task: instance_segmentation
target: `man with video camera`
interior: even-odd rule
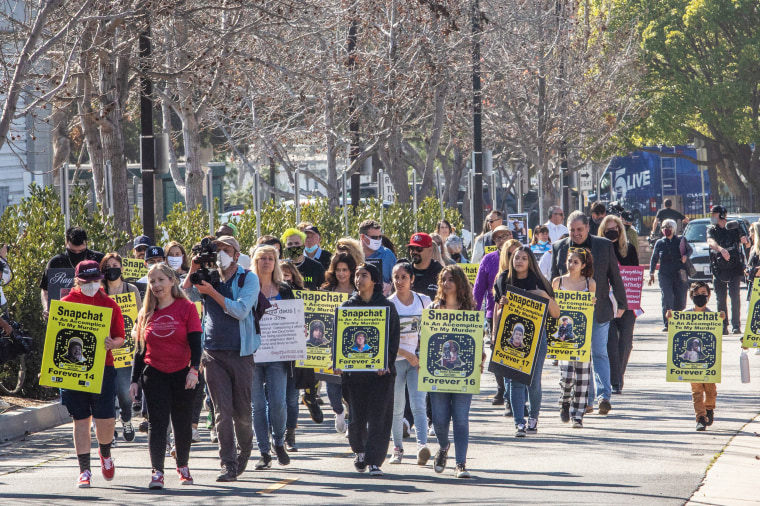
[[[748,240],[736,221],[728,222],[726,218],[727,210],[720,205],[712,206],[711,226],[707,229],[707,242],[710,249],[710,256],[713,273],[713,282],[717,299],[718,311],[727,312],[727,290],[731,300],[732,309],[731,313],[732,333],[741,334],[740,312],[741,308],[740,284],[744,274],[745,263],[742,249],[742,245],[747,244]],[[728,317],[724,321],[724,334],[728,334]]]
[[[219,482],[236,481],[238,475],[242,474],[250,457],[253,443],[251,396],[254,366],[253,354],[260,345],[260,338],[255,329],[255,319],[252,309],[257,305],[260,288],[258,277],[252,272],[248,272],[237,264],[240,253],[240,247],[236,239],[230,236],[222,236],[217,239],[204,238],[199,248],[193,250],[193,259],[189,273],[183,284],[182,289],[193,287],[205,298],[204,347],[202,362],[208,387],[215,410],[215,424],[218,435],[221,472],[215,480]],[[235,441],[241,450],[238,455]]]

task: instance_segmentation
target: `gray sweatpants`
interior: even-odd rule
[[[215,410],[215,424],[219,442],[219,453],[222,464],[237,464],[236,439],[241,451],[249,453],[253,445],[251,393],[253,380],[254,362],[253,356],[240,357],[239,351],[218,351],[204,350],[202,360],[205,371],[205,378]]]

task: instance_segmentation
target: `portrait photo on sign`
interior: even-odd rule
[[[760,334],[760,299],[754,304],[754,308],[749,312],[749,319],[748,323],[750,331],[754,334]]]
[[[429,373],[438,376],[469,376],[474,370],[476,359],[476,343],[472,337],[464,334],[439,333],[432,335],[428,342],[428,361],[427,368]]]
[[[709,332],[689,331],[684,331],[675,333],[673,340],[673,355],[672,359],[675,366],[681,368],[710,368],[714,366],[716,361],[715,336]]]
[[[325,336],[325,325],[321,320],[313,319],[308,325],[309,330],[308,333],[307,346],[312,347],[324,347],[329,345],[330,341]]]
[[[563,311],[559,318],[557,319],[555,324],[548,329],[549,333],[548,337],[549,345],[563,347],[580,347],[582,344],[582,338],[586,335],[587,325],[586,317],[583,313],[575,311]]]
[[[528,353],[531,348],[535,331],[533,322],[527,319],[514,314],[508,314],[504,326],[504,331],[501,337],[501,347],[505,350],[513,349],[524,354]]]
[[[379,332],[377,328],[371,327],[360,327],[352,326],[344,329],[343,336],[343,355],[349,358],[358,353],[376,355],[379,344]]]
[[[94,334],[85,331],[69,329],[62,329],[56,336],[53,359],[55,364],[58,368],[82,372],[89,371],[93,366],[95,354],[95,348],[97,344],[97,340]]]

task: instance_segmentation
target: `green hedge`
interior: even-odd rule
[[[12,317],[21,322],[34,338],[35,349],[27,361],[29,368],[25,385],[20,395],[45,399],[57,395],[57,390],[38,387],[37,379],[44,343],[45,323],[42,319],[39,283],[47,261],[65,249],[64,222],[58,195],[52,187],[43,188],[32,184],[29,189],[31,195],[16,205],[8,207],[0,219],[0,242],[11,244],[8,258],[14,272],[13,281],[4,288]],[[116,251],[128,246],[131,239],[126,233],[116,231],[111,218],[102,214],[99,208],[93,213],[87,211],[87,188],[76,188],[71,196],[71,226],[79,225],[87,231],[89,248],[104,252]],[[188,249],[208,233],[208,214],[200,207],[189,211],[181,204],[176,204],[165,221],[156,227],[157,239],[164,244],[175,239]],[[322,232],[322,246],[332,252],[337,239],[345,236],[343,208],[330,212],[326,199],[318,199],[312,204],[302,207],[300,220],[313,222]],[[414,231],[414,216],[411,205],[394,204],[384,210],[383,231],[397,246],[405,245]],[[281,235],[284,230],[295,225],[295,208],[268,201],[262,209],[261,218],[262,234]],[[246,252],[256,241],[256,221],[251,200],[237,223],[239,242]],[[358,237],[358,226],[361,221],[370,218],[380,221],[380,202],[371,198],[359,206],[356,213],[349,209],[349,236]],[[420,203],[417,211],[418,231],[433,232],[440,215],[438,200],[430,198]],[[457,210],[446,208],[445,217],[459,231],[462,227],[462,218]],[[5,384],[10,384],[17,371],[7,365],[0,367],[0,376]],[[132,233],[137,236],[141,231],[139,216],[132,222]]]
[[[17,205],[9,206],[0,218],[0,242],[9,244],[8,260],[14,273],[12,281],[4,287],[12,318],[20,322],[34,339],[34,350],[27,360],[28,370],[26,382],[21,395],[43,399],[58,395],[58,390],[39,387],[37,380],[44,343],[45,323],[41,317],[42,309],[39,284],[46,264],[49,259],[65,250],[64,216],[61,211],[59,197],[52,187],[41,187],[33,184],[29,187],[30,195]],[[99,208],[93,214],[87,211],[87,188],[78,187],[72,191],[70,202],[70,216],[71,226],[81,226],[88,232],[88,247],[101,251],[114,251],[126,245],[130,239],[126,233],[115,231],[112,218],[102,214]],[[6,386],[14,382],[17,370],[8,364],[0,366],[0,376]]]

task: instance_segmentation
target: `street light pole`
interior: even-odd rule
[[[141,77],[140,99],[141,147],[141,166],[143,201],[142,211],[143,215],[143,234],[155,240],[155,208],[154,199],[155,143],[153,122],[152,80],[147,77]],[[139,35],[139,53],[141,61],[141,67],[145,70],[149,65],[147,59],[151,57],[152,51],[150,28]]]
[[[472,9],[473,60],[472,78],[473,96],[473,173],[472,181],[473,215],[474,228],[473,234],[480,233],[483,220],[483,167],[482,132],[482,101],[480,71],[480,19],[479,0],[473,0]]]

